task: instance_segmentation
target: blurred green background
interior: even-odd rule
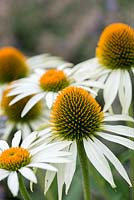
[[[30,56],[42,53],[50,53],[53,55],[60,56],[67,60],[75,63],[75,64],[90,58],[94,57],[96,45],[102,30],[107,25],[114,22],[121,22],[126,23],[134,27],[134,0],[57,0],[0,0],[0,47],[5,46],[14,46],[23,51],[26,55]],[[130,189],[128,186],[114,169],[112,169],[114,174],[115,180],[117,184],[117,189],[112,189],[96,171],[91,164],[90,169],[92,196],[92,200],[131,200]],[[81,177],[79,166],[79,161],[77,165],[77,170],[68,196],[64,196],[63,200],[83,200]],[[33,193],[32,200],[57,200],[56,179],[46,197],[43,197],[43,179],[39,179],[40,185],[37,185],[35,189],[37,192]],[[129,174],[129,166],[128,159],[133,153],[120,146],[108,144],[110,147],[120,159],[128,171]],[[9,200],[13,199],[6,189],[6,185],[3,181],[0,187],[0,200]],[[42,178],[41,172],[39,174]]]

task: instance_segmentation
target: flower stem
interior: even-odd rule
[[[24,200],[31,200],[27,190],[24,183],[23,177],[20,175],[19,177],[19,181],[20,191],[22,196]]]
[[[134,186],[134,156],[132,153],[130,156],[130,170],[131,180],[132,186]],[[134,187],[132,187],[131,188],[131,199],[133,200],[134,198]]]
[[[89,200],[91,199],[90,196],[90,188],[89,173],[88,166],[88,162],[84,147],[83,142],[83,141],[81,142],[77,142],[78,153],[79,157],[80,164],[82,173],[83,183],[84,198],[85,200]]]

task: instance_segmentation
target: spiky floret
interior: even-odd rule
[[[18,50],[12,47],[5,47],[0,49],[0,83],[6,83],[20,78],[24,77],[28,75],[29,69],[26,63],[26,59],[24,55]]]
[[[2,152],[0,156],[0,168],[11,171],[16,171],[30,163],[30,153],[25,149],[21,147],[13,147],[8,149],[7,149]]]
[[[134,33],[133,29],[129,26],[125,24],[121,23],[115,23],[106,27],[102,33],[99,40],[97,49],[96,50],[96,56],[101,64],[105,67],[112,69],[129,69],[134,66]]]
[[[3,93],[1,104],[2,109],[4,112],[6,116],[7,114],[8,119],[14,122],[28,122],[38,118],[41,114],[42,113],[43,105],[42,101],[40,101],[34,106],[33,107],[23,118],[21,118],[21,114],[23,109],[24,109],[24,107],[30,98],[34,96],[32,95],[31,95],[22,99],[14,104],[10,106],[9,104],[13,99],[16,96],[7,96],[11,90],[10,89],[8,86],[7,88]]]
[[[59,91],[63,89],[69,85],[69,81],[65,73],[63,72],[65,71],[55,69],[51,69],[49,70],[42,75],[40,79],[40,84],[42,88],[46,91],[58,92]]]
[[[62,139],[73,140],[81,140],[84,138],[86,139],[94,134],[101,129],[101,125],[103,120],[103,113],[101,110],[101,108],[94,98],[85,90],[81,88],[70,86],[61,91],[53,105],[50,117],[51,120],[50,120],[54,137],[58,137]]]

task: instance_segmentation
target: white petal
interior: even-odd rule
[[[126,138],[119,136],[108,134],[104,133],[100,132],[102,133],[98,133],[99,136],[107,140],[120,144],[134,150],[134,142]]]
[[[116,116],[116,114],[114,115],[105,116],[104,121],[129,121],[134,122],[134,119],[131,117],[130,116],[117,114]]]
[[[21,128],[22,132],[23,130],[22,138],[24,139],[28,137],[31,132],[31,128],[30,127],[31,123],[27,124],[29,123],[21,123],[20,127],[21,125]]]
[[[58,164],[56,165],[58,169],[57,177],[58,187],[58,200],[62,200],[62,191],[64,183],[64,180],[65,168],[64,164]]]
[[[103,88],[104,86],[104,84],[102,82],[90,80],[89,81],[85,80],[87,81],[82,81],[74,84],[75,86],[75,84],[89,87],[94,87]]]
[[[87,60],[78,64],[74,66],[72,70],[73,76],[73,78],[77,81],[82,81],[90,78],[91,77],[90,74],[97,69],[99,65],[97,60],[96,58],[92,58],[92,59]]]
[[[72,162],[65,165],[65,178],[66,190],[66,194],[67,194],[71,183],[76,169],[76,164],[77,152],[77,148],[76,143],[73,143],[70,148],[69,151],[70,152],[72,153],[72,156],[70,157],[72,161]]]
[[[35,94],[35,91],[29,91],[31,92],[26,92],[18,95],[14,98],[13,99],[9,104],[10,107],[12,105],[24,98],[30,95]]]
[[[113,177],[108,162],[101,151],[100,152],[94,144],[93,144],[92,140],[89,139],[88,141],[84,140],[84,146],[87,156],[91,162],[97,170],[104,178],[106,181],[110,183],[112,187],[116,187],[114,183]]]
[[[8,186],[13,195],[13,196],[17,196],[19,189],[19,183],[18,179],[17,172],[11,172],[8,178],[8,183],[7,181],[8,185]]]
[[[97,94],[94,90],[88,87],[84,86],[79,86],[82,88],[86,90],[90,93],[94,94],[96,97]]]
[[[27,166],[29,167],[34,167],[43,169],[57,172],[58,170],[56,168],[49,164],[41,163],[32,163]]]
[[[46,104],[50,110],[50,108],[51,108],[54,101],[57,95],[57,93],[52,92],[48,92],[46,95],[45,100],[46,98]]]
[[[51,184],[53,181],[56,174],[56,172],[51,171],[47,171],[45,177],[45,186],[44,193],[46,194],[48,190],[51,185]]]
[[[20,130],[16,132],[12,140],[12,147],[18,147],[20,143],[21,139],[21,130]]]
[[[37,94],[30,99],[25,106],[22,112],[21,117],[24,117],[34,105],[38,102],[44,97],[44,93],[40,93],[38,94]]]
[[[5,150],[9,148],[9,146],[6,141],[2,140],[0,140],[0,150],[4,151]]]
[[[111,105],[115,99],[119,88],[120,80],[120,70],[115,70],[113,71],[112,71],[107,80],[105,84],[104,91],[103,89],[104,93],[104,97],[105,105],[103,110],[105,111],[108,110]]]
[[[32,162],[40,162],[55,163],[68,163],[72,161],[72,160],[62,157],[52,157],[48,158],[50,157],[44,158],[43,157],[39,155],[38,157],[34,156],[33,157]]]
[[[121,81],[119,91],[119,97],[122,108],[123,108],[122,111],[123,114],[128,114],[128,111],[131,103],[132,97],[132,86],[130,77],[129,73],[125,70],[126,71],[122,71],[121,74]]]
[[[26,148],[28,148],[32,142],[38,138],[38,132],[33,132],[27,136],[23,141],[21,145],[21,147]]]
[[[130,179],[129,178],[125,169],[121,163],[113,153],[100,141],[96,138],[94,138],[95,143],[99,146],[97,147],[101,149],[99,150],[103,152],[103,153],[110,161],[114,166],[116,169],[120,174],[126,181],[130,186],[132,186],[131,183]]]
[[[130,137],[134,137],[134,128],[129,127],[121,125],[103,125],[104,130],[115,133],[121,135]]]
[[[32,182],[37,183],[37,180],[35,175],[33,171],[27,167],[22,167],[24,168],[19,169],[19,171],[24,177]]]
[[[46,151],[51,150],[53,150],[53,152],[62,150],[63,149],[68,146],[73,142],[70,141],[62,141],[60,142],[56,142],[46,145],[45,149],[46,147]]]
[[[2,169],[0,169],[0,181],[6,178],[10,173],[9,171]]]
[[[7,121],[5,130],[4,131],[4,135],[2,137],[3,140],[8,140],[8,138],[15,125],[13,124],[15,123],[9,123],[11,122]],[[0,146],[1,146],[1,145],[0,144]]]

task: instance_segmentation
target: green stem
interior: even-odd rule
[[[20,191],[22,196],[24,200],[31,200],[27,190],[25,186],[24,181],[22,175],[19,176],[19,181]]]
[[[83,181],[83,185],[84,197],[85,200],[89,200],[91,199],[90,194],[90,186],[89,175],[88,162],[84,147],[83,142],[77,142],[77,146],[79,158],[81,168]]]
[[[134,155],[132,154],[130,154],[130,168],[131,182],[133,187],[131,187],[131,200],[134,200]]]

